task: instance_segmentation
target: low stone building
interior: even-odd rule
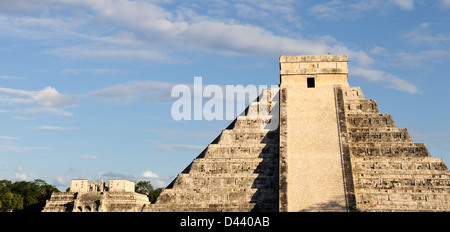
[[[47,202],[43,212],[138,212],[142,211],[143,206],[150,203],[146,195],[134,192],[135,182],[124,179],[110,179],[108,184],[102,181],[98,183],[94,181],[90,182],[86,179],[73,179],[71,182],[70,192],[53,193],[51,197]]]

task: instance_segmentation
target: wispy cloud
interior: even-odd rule
[[[22,80],[26,79],[26,78],[19,76],[14,76],[0,75],[0,79],[5,80]]]
[[[59,93],[55,88],[49,86],[39,91],[31,91],[18,89],[4,88],[0,88],[0,103],[6,104],[10,106],[16,106],[16,112],[21,114],[32,115],[36,114],[47,113],[65,116],[72,116],[72,113],[65,111],[64,108],[72,106],[76,103],[78,97],[63,94]]]
[[[407,81],[390,74],[383,71],[371,69],[362,68],[358,67],[351,68],[349,75],[358,77],[368,82],[374,83],[386,88],[394,89],[412,94],[419,93],[420,91],[418,87],[412,84]]]
[[[431,29],[431,24],[427,22],[423,22],[416,27],[411,30],[404,33],[402,37],[407,40],[419,45],[438,45],[442,43],[449,43],[450,41],[450,34],[446,34],[441,32],[432,32]]]
[[[450,9],[450,0],[439,0],[440,5],[444,8],[446,9]]]
[[[21,147],[5,145],[0,145],[0,152],[23,152],[32,150],[34,148],[25,147]]]
[[[74,127],[66,127],[52,126],[44,125],[42,126],[34,127],[33,129],[37,130],[52,131],[71,130],[76,130],[80,128]]]
[[[123,73],[127,73],[131,71],[122,70],[118,69],[104,68],[66,68],[68,69],[64,69],[59,73],[66,75],[76,75],[84,73],[101,74],[113,75]]]
[[[349,19],[356,19],[364,16],[365,13],[372,11],[385,12],[393,8],[397,8],[401,10],[413,10],[415,6],[413,0],[372,0],[352,1],[332,0],[326,3],[320,3],[313,6],[309,9],[309,13],[315,17],[322,19],[331,20],[335,20],[344,18]]]
[[[141,177],[146,178],[158,178],[158,175],[149,170],[145,171],[141,174]]]
[[[99,158],[97,156],[89,155],[81,155],[80,157],[81,159],[90,160],[96,160]]]
[[[44,147],[22,147],[16,146],[4,145],[0,145],[0,152],[24,152],[36,150],[48,150],[52,148]]]
[[[85,96],[93,97],[98,99],[116,104],[124,104],[131,103],[137,101],[146,101],[150,102],[155,101],[166,101],[171,99],[171,91],[175,83],[156,81],[132,81],[130,82],[116,85],[97,90],[87,94]]]
[[[152,146],[162,152],[167,152],[184,151],[188,150],[195,151],[201,151],[206,148],[205,147],[205,146],[198,145],[182,144],[157,144]]]
[[[24,173],[16,173],[18,172],[14,173],[15,180],[16,179],[22,181],[28,181],[32,179]]]
[[[0,136],[0,141],[5,140],[17,140],[20,138],[9,136]]]
[[[423,22],[409,30],[401,33],[400,38],[411,45],[415,46],[416,49],[412,49],[408,51],[401,51],[387,55],[390,63],[395,66],[399,66],[411,68],[432,68],[433,66],[427,64],[431,64],[444,62],[448,62],[450,55],[450,33],[440,31],[435,29],[436,24],[434,23]]]
[[[76,0],[59,3],[62,5],[67,4],[66,7],[81,7],[89,10],[89,21],[83,20],[71,25],[72,18],[66,16],[53,19],[54,18],[24,18],[17,15],[16,20],[9,18],[3,18],[4,31],[15,32],[16,28],[22,28],[17,34],[23,36],[27,34],[23,31],[32,31],[36,25],[42,26],[51,25],[45,30],[54,33],[61,31],[59,35],[53,35],[52,38],[71,37],[82,40],[84,44],[73,46],[61,46],[48,50],[49,54],[59,55],[71,57],[131,57],[164,61],[172,59],[171,52],[182,50],[194,50],[236,55],[278,56],[282,54],[324,54],[335,51],[334,45],[322,40],[310,40],[299,37],[293,38],[276,35],[272,32],[262,27],[249,24],[242,24],[230,19],[219,19],[198,14],[190,10],[188,15],[185,8],[173,11],[169,11],[151,2],[121,0],[117,1],[104,0],[100,1],[86,1]],[[265,11],[279,14],[292,13],[292,9],[282,4],[274,4],[267,1],[256,3],[259,9]],[[93,33],[86,33],[86,28],[80,25],[94,22],[96,21],[107,22],[118,30],[116,34],[110,30]],[[27,37],[36,38],[35,34]],[[286,3],[293,4],[292,0]],[[160,50],[163,45],[165,50]]]
[[[171,59],[168,55],[158,51],[150,49],[134,48],[119,48],[109,46],[101,45],[85,45],[83,46],[77,46],[57,48],[48,51],[47,54],[64,57],[75,58],[110,58],[114,59],[118,57],[122,59],[126,58],[146,60],[159,61],[170,61]]]
[[[423,142],[427,144],[427,145],[431,145],[432,144],[434,148],[439,148],[446,151],[450,151],[450,133],[446,132],[436,131],[435,132],[429,131],[428,132],[416,130],[417,129],[412,129],[408,131],[415,142]]]
[[[309,38],[298,34],[288,36],[284,34],[276,34],[274,28],[269,26],[263,27],[245,20],[244,23],[223,11],[224,7],[237,9],[238,17],[242,19],[253,9],[259,15],[282,18],[286,21],[294,22],[299,21],[293,10],[296,3],[291,0],[282,0],[275,2],[265,1],[237,3],[216,2],[215,13],[221,16],[216,16],[211,12],[196,11],[198,4],[190,1],[177,5],[171,2],[165,5],[154,1],[102,0],[94,1],[72,0],[59,1],[51,0],[40,0],[36,11],[50,10],[60,17],[34,17],[17,15],[0,18],[0,26],[7,35],[25,36],[30,40],[50,35],[51,38],[67,38],[77,40],[77,45],[48,46],[47,54],[73,58],[130,58],[165,62],[174,60],[184,51],[192,51],[242,56],[277,57],[281,54],[286,55],[311,54],[348,54],[350,60],[362,67],[367,68],[375,63],[374,59],[364,51],[352,48],[329,36]],[[370,11],[381,11],[391,8],[405,10],[414,10],[414,0],[367,0],[349,3],[338,0],[333,0],[326,3],[317,4],[308,11],[321,18],[358,15]],[[115,86],[91,93],[91,96],[117,103],[126,103],[138,98],[166,98],[167,96],[156,88],[148,86],[152,84],[163,88],[162,83],[152,82],[139,83],[135,82]],[[64,104],[64,101],[55,101],[56,97],[50,89],[46,89],[40,99],[9,99],[10,102],[23,100],[37,102],[44,105]],[[18,12],[22,3],[24,8],[30,10],[29,3],[23,0],[19,0],[8,10]],[[63,10],[69,8],[82,9],[83,20],[75,21],[79,16]],[[95,30],[90,29],[89,24],[95,23],[108,24],[107,28],[99,27]],[[113,92],[123,91],[118,98],[116,94],[108,100],[107,96]],[[142,94],[144,88],[150,89],[150,94]],[[164,7],[168,5],[173,9],[169,10]],[[51,3],[55,3],[57,7],[53,7]],[[130,88],[136,86],[136,91]],[[399,76],[395,80],[402,80]]]
[[[0,96],[2,101],[12,103],[33,103],[48,107],[63,107],[67,106],[72,105],[75,101],[74,97],[66,95],[60,93],[54,88],[49,86],[39,91],[30,91],[17,89],[5,88],[0,88],[0,94],[3,94],[3,96]],[[10,96],[17,96],[20,98],[13,98]]]

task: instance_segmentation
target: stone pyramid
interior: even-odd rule
[[[276,112],[277,102],[271,102],[278,94],[278,89],[266,89],[245,111],[242,115],[238,117],[181,173],[177,177],[167,188],[162,191],[155,204],[148,205],[143,208],[145,212],[165,211],[190,212],[188,211],[207,212],[278,211],[279,131],[267,129],[270,121],[273,116],[269,114],[258,114],[259,107],[265,107],[266,112]]]
[[[424,144],[413,142],[406,129],[396,127],[391,114],[380,114],[375,100],[365,99],[359,87],[349,87],[348,82],[347,55],[316,55],[312,56],[280,56],[280,89],[267,89],[210,144],[158,197],[155,203],[145,205],[142,211],[147,212],[173,211],[178,212],[237,212],[260,211],[265,212],[332,211],[450,211],[450,173],[443,159],[432,158]],[[267,129],[267,124],[277,121],[277,129]],[[258,114],[260,109],[267,109],[270,114]]]

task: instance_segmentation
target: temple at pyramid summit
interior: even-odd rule
[[[379,112],[375,99],[366,99],[360,87],[352,87],[348,85],[347,55],[311,55],[307,56],[280,56],[280,88],[267,89],[215,139],[164,189],[154,203],[150,203],[138,195],[130,192],[116,197],[115,207],[100,207],[107,198],[95,197],[97,203],[94,211],[172,212],[355,212],[450,211],[450,173],[443,159],[432,158],[425,144],[413,142],[406,128],[397,128],[392,115]],[[54,193],[43,210],[47,212],[58,211],[71,211],[75,208],[83,209],[76,193]],[[63,194],[70,195],[61,201]],[[102,191],[97,190],[95,194],[102,195]],[[139,200],[132,201],[129,196]]]

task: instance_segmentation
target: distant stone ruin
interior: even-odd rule
[[[391,115],[380,113],[375,100],[365,99],[360,87],[350,87],[348,83],[347,55],[315,55],[311,56],[280,56],[280,88],[267,89],[239,116],[161,192],[155,203],[151,204],[141,195],[130,191],[126,186],[127,182],[118,182],[118,192],[112,191],[115,184],[94,183],[90,184],[81,180],[74,180],[76,192],[54,194],[43,211],[131,211],[154,212],[264,212],[333,211],[341,212],[358,211],[362,212],[419,211],[450,211],[450,173],[443,159],[432,158],[425,144],[413,142],[406,128],[397,128]],[[278,129],[266,128],[275,118],[279,125]],[[261,108],[270,114],[257,114]]]
[[[102,181],[98,183],[94,181],[90,182],[86,179],[73,179],[71,182],[70,192],[53,193],[51,197],[47,202],[43,212],[138,212],[142,210],[143,206],[150,203],[146,195],[134,192],[135,182],[124,179],[110,179],[108,184]]]

